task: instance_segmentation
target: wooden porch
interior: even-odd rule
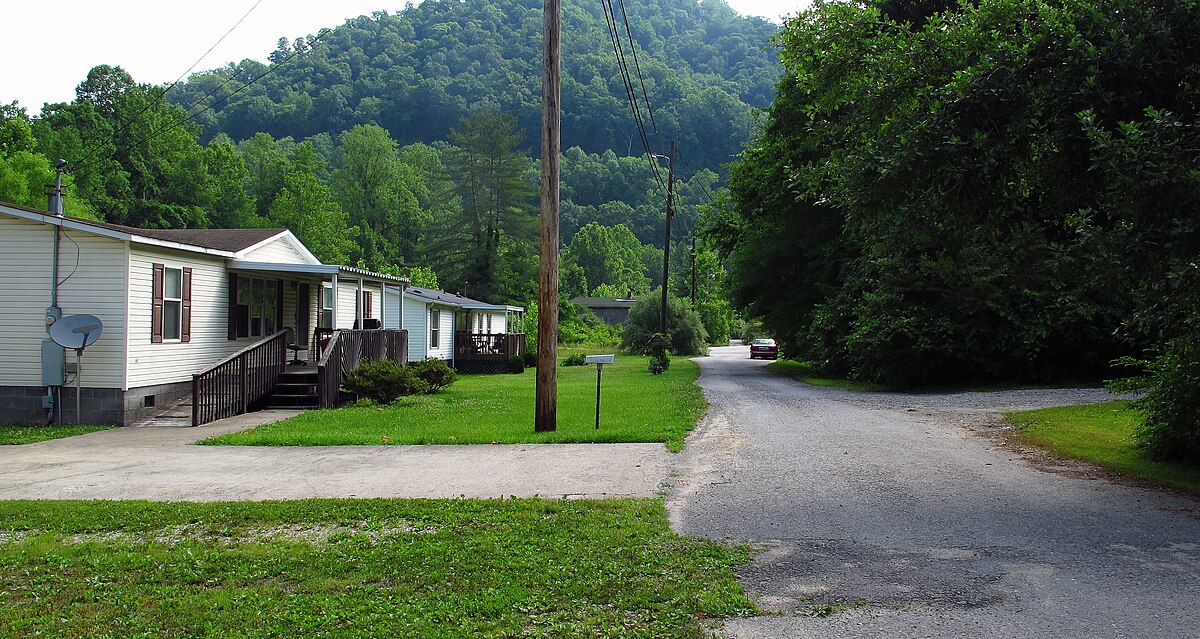
[[[324,408],[336,407],[341,402],[341,385],[346,375],[365,360],[390,359],[402,365],[407,364],[408,330],[333,330],[327,340],[315,341],[319,349],[314,361],[304,362],[290,345],[295,344],[291,329],[285,329],[236,353],[203,372],[193,376],[192,421],[193,426],[263,408],[276,393],[292,398],[311,393],[315,394],[315,405]]]
[[[514,356],[523,356],[526,352],[525,333],[474,333],[459,331],[455,335],[454,366],[461,373],[503,373],[507,371],[507,361]]]

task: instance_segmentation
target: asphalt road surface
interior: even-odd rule
[[[805,638],[886,637],[890,639],[958,637],[1071,638],[1143,637],[1159,639],[1200,637],[1200,501],[1167,492],[1118,484],[1081,465],[1061,464],[1002,443],[1002,411],[1106,400],[1104,390],[1013,391],[930,395],[867,393],[810,386],[767,373],[764,362],[748,360],[748,347],[726,347],[701,360],[701,381],[712,408],[674,463],[668,505],[674,526],[682,533],[749,542],[760,550],[740,575],[749,595],[770,615],[728,621],[724,632],[738,638]]]

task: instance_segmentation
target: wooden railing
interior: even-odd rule
[[[464,332],[458,332],[455,336],[455,360],[492,361],[505,361],[514,356],[525,354],[526,350],[525,334],[521,333],[505,334],[476,334]]]
[[[318,360],[318,376],[317,389],[320,408],[333,408],[338,405],[341,385],[348,373],[358,367],[362,360],[390,359],[402,365],[406,365],[408,350],[408,332],[404,329],[398,330],[387,329],[383,330],[336,330]]]
[[[458,332],[455,336],[455,345],[454,366],[460,373],[473,374],[480,373],[484,374],[503,373],[507,371],[507,361],[513,357],[526,354],[525,334],[476,334],[465,332]]]
[[[289,330],[285,329],[239,351],[203,372],[193,375],[192,400],[192,425],[196,426],[247,412],[250,405],[273,392],[287,360],[287,347]]]

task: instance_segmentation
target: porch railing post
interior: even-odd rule
[[[191,425],[194,427],[199,425],[199,413],[200,407],[199,403],[200,393],[200,375],[194,374],[192,377],[192,414]]]
[[[240,412],[246,412],[248,405],[248,371],[247,354],[244,354],[239,357],[240,397]]]

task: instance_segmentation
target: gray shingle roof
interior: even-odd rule
[[[235,253],[255,245],[286,231],[282,228],[262,229],[147,229],[127,226],[69,216],[63,218],[78,224],[164,241],[175,242],[210,249]],[[0,201],[3,206],[45,216],[54,215],[48,211]]]

